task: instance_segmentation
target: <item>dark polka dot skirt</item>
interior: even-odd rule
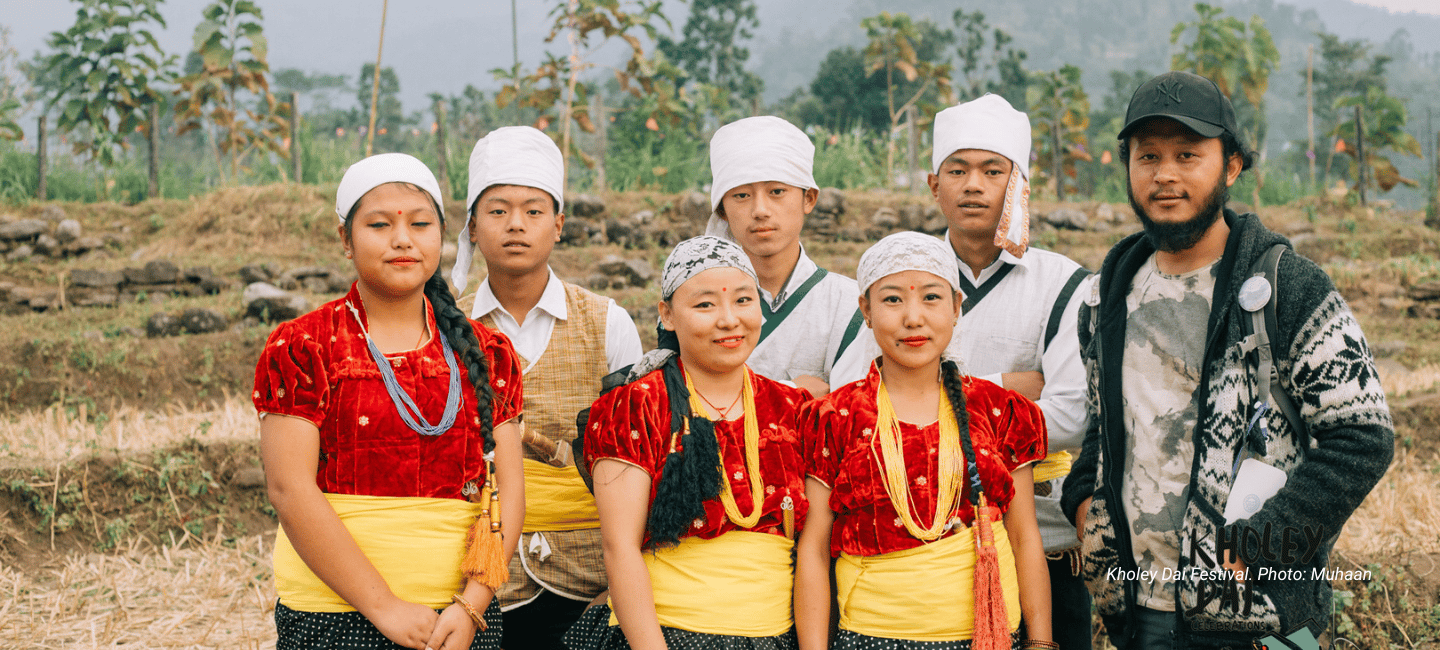
[[[921,641],[885,638],[869,636],[846,630],[839,631],[831,650],[969,650],[972,644],[971,640],[947,641]],[[1012,650],[1022,650],[1022,637],[1017,633],[1013,634],[1010,646]]]
[[[751,637],[705,634],[661,626],[661,632],[670,650],[794,650],[798,647],[793,630],[771,637]],[[611,609],[607,604],[601,604],[588,609],[564,636],[564,643],[569,650],[629,650],[630,646],[620,628],[608,625]]]
[[[358,650],[381,649],[389,650],[404,648],[388,640],[371,622],[358,612],[305,612],[293,610],[277,602],[274,615],[278,636],[276,650],[304,650],[321,649]],[[477,632],[470,646],[470,650],[499,650],[502,633],[502,614],[494,599],[483,614],[489,628],[484,631]]]

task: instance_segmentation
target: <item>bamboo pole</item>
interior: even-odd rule
[[[596,132],[598,143],[598,149],[596,157],[596,189],[602,191],[608,190],[608,185],[606,165],[606,155],[608,147],[608,124],[609,120],[604,101],[603,92],[597,85],[592,113],[593,120],[596,127]]]
[[[567,91],[563,108],[562,121],[562,141],[561,148],[563,160],[567,169],[569,159],[575,90],[580,70],[580,59],[577,17],[578,0],[568,0],[567,13],[569,23],[568,38],[571,49],[569,60],[569,77],[567,83]],[[567,173],[565,177],[567,186],[569,177]]]
[[[1430,225],[1436,229],[1440,229],[1440,134],[1436,134],[1435,163],[1435,177],[1434,190],[1432,196],[1432,202],[1434,210]]]
[[[521,98],[520,94],[521,86],[519,77],[520,67],[518,56],[518,21],[516,0],[511,0],[512,26],[512,77],[516,90],[516,95],[513,101],[514,111],[513,124],[519,124],[521,116]]]
[[[377,114],[378,88],[380,80],[381,64],[386,18],[388,11],[388,0],[384,0],[382,7],[382,17],[377,55],[372,82],[372,94],[370,104],[369,123],[366,135],[365,152],[365,157],[371,156],[373,152],[373,143]]]
[[[919,149],[918,142],[918,109],[912,104],[907,107],[907,166],[908,179],[907,183],[909,193],[914,194],[919,193],[920,185],[917,181],[918,176],[917,155]]]
[[[446,139],[446,112],[444,100],[436,98],[433,106],[436,122],[437,169],[442,193],[447,199],[454,196],[453,190],[448,169],[448,149]]]
[[[1362,207],[1366,205],[1366,163],[1364,143],[1364,124],[1362,107],[1356,105],[1355,112],[1357,159],[1358,179],[1360,203]]]
[[[303,183],[301,150],[299,143],[299,134],[300,112],[298,101],[298,92],[291,92],[290,130],[290,145],[291,173],[294,183],[298,184]]]
[[[159,152],[159,140],[160,118],[158,102],[151,102],[149,106],[148,147],[148,169],[147,198],[159,198]]]
[[[1061,121],[1057,118],[1052,126],[1052,160],[1053,174],[1056,184],[1057,202],[1065,202],[1065,193],[1063,183],[1063,155],[1061,147],[1061,130],[1062,126]]]
[[[1317,157],[1315,149],[1314,111],[1313,72],[1314,46],[1310,44],[1307,53],[1306,88],[1307,118],[1308,148],[1307,153],[1309,165],[1309,174],[1311,191],[1315,191],[1317,168],[1316,170]]]
[[[47,189],[46,168],[47,148],[46,117],[43,113],[38,119],[37,140],[37,170],[38,178],[36,194],[37,200],[43,201],[47,199]]]

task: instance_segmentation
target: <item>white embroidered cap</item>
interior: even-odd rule
[[[723,238],[707,235],[703,235],[680,242],[668,256],[662,272],[661,287],[661,298],[667,300],[689,279],[702,272],[713,268],[732,267],[742,270],[758,284],[758,278],[748,257],[738,245]]]
[[[533,127],[525,126],[507,126],[494,130],[476,142],[470,157],[466,205],[466,218],[458,236],[456,262],[451,272],[451,280],[459,292],[465,289],[475,249],[469,238],[469,223],[476,202],[485,189],[497,185],[517,185],[537,188],[551,195],[559,207],[558,212],[563,212],[564,162],[560,150],[548,136]]]
[[[955,254],[946,243],[935,237],[911,231],[887,235],[861,255],[857,269],[857,282],[863,294],[875,283],[885,277],[899,272],[913,270],[926,272],[946,280],[954,290],[960,291],[959,272]]]
[[[710,157],[712,174],[711,191],[712,213],[707,223],[706,234],[732,240],[727,222],[715,214],[725,193],[739,186],[755,182],[777,181],[803,189],[818,189],[813,174],[815,147],[807,135],[797,127],[784,119],[772,116],[756,116],[744,118],[723,126],[714,133],[710,142]]]
[[[380,185],[393,182],[398,182],[414,184],[431,195],[443,217],[443,200],[439,185],[434,175],[424,163],[412,156],[400,153],[386,153],[368,157],[351,165],[346,171],[337,189],[335,208],[339,221],[343,224],[348,214],[366,193]]]
[[[1007,187],[1004,208],[995,237],[995,244],[1019,258],[1028,248],[1029,235],[1028,186],[1028,168],[1032,144],[1030,123],[1026,114],[1016,110],[1003,98],[997,95],[987,94],[978,99],[945,109],[934,117],[932,172],[938,174],[944,161],[957,150],[968,149],[992,151],[1012,161],[1012,170]]]

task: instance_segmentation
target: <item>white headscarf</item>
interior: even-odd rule
[[[960,291],[959,272],[955,254],[945,242],[935,237],[916,232],[907,231],[886,236],[872,246],[861,256],[857,269],[857,281],[862,293],[867,291],[874,283],[887,276],[900,272],[913,270],[926,272],[941,278],[948,282],[954,291]]]
[[[669,300],[678,288],[691,278],[709,269],[731,267],[741,269],[758,285],[758,278],[745,252],[735,243],[726,239],[709,235],[703,235],[679,242],[666,259],[661,278],[661,300]],[[625,381],[630,383],[662,366],[669,359],[678,354],[678,350],[665,347],[665,337],[661,336],[660,346],[644,354],[641,359],[631,366]]]
[[[932,172],[938,174],[943,163],[955,150],[970,149],[992,151],[1008,158],[1012,163],[1012,172],[1008,182],[1002,217],[998,225],[994,243],[1017,257],[1022,257],[1029,243],[1028,170],[1031,147],[1031,128],[1027,115],[1014,109],[1006,100],[997,95],[988,94],[980,98],[939,112],[934,119]]]
[[[758,116],[740,119],[717,129],[710,142],[710,157],[712,174],[711,193],[712,213],[707,223],[706,234],[734,241],[727,222],[715,213],[724,195],[736,187],[756,182],[777,181],[805,190],[818,188],[813,176],[814,145],[806,134],[788,121],[774,116]]]
[[[476,201],[487,188],[497,185],[517,185],[537,188],[550,194],[563,212],[564,163],[562,154],[552,140],[542,132],[529,126],[510,126],[497,129],[477,141],[470,157],[465,222],[459,233],[456,263],[451,272],[451,280],[459,293],[465,289],[475,247],[469,239],[469,224]]]
[[[412,156],[400,153],[386,153],[368,157],[351,165],[346,171],[337,189],[335,210],[342,225],[347,216],[364,195],[379,185],[393,182],[410,183],[427,192],[434,200],[442,218],[444,204],[438,182],[434,175],[424,163]]]
[[[714,268],[731,267],[741,269],[758,284],[758,278],[748,257],[738,245],[726,239],[708,235],[703,235],[680,242],[666,259],[661,280],[661,298],[667,301],[684,282],[702,272]]]

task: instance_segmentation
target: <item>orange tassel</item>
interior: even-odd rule
[[[508,580],[508,565],[504,556],[498,491],[493,486],[494,466],[488,468],[486,483],[480,494],[480,503],[486,505],[467,533],[467,550],[461,565],[462,574],[467,578],[473,578],[497,592]]]
[[[976,548],[976,560],[973,574],[974,604],[974,630],[971,647],[975,650],[1002,650],[1011,647],[1005,599],[1000,579],[999,562],[992,529],[992,515],[998,513],[998,509],[987,505],[983,493],[975,512]]]

